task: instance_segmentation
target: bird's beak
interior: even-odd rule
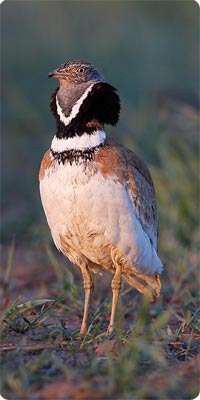
[[[63,72],[58,68],[52,71],[48,74],[48,77],[52,77],[54,78],[61,79],[63,76],[63,79],[66,75],[66,72]]]

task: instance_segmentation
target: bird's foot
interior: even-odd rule
[[[113,326],[109,324],[108,328],[107,329],[105,336],[106,334],[106,338],[107,337],[111,336],[113,334],[114,328]]]
[[[87,330],[87,329],[86,325],[82,325],[79,333],[80,336],[84,336],[86,334]]]

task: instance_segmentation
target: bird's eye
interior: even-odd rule
[[[78,73],[82,74],[85,73],[86,69],[85,67],[81,67],[79,68],[78,69]]]

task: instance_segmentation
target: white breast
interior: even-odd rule
[[[114,177],[104,178],[100,172],[88,165],[86,169],[84,165],[70,165],[66,163],[65,165],[57,164],[52,168],[48,169],[40,183],[40,187],[42,202],[55,244],[60,249],[62,249],[61,237],[66,236],[69,242],[68,246],[77,247],[77,251],[84,254],[85,257],[98,264],[104,265],[110,257],[110,262],[122,262],[134,266],[141,271],[152,274],[155,272],[161,272],[162,268],[161,262],[135,214],[126,186],[118,182]]]

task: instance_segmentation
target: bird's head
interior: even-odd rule
[[[103,77],[91,63],[79,61],[69,61],[63,64],[62,64],[56,69],[49,73],[48,76],[56,78],[60,81],[60,85],[66,86],[75,85],[82,85],[87,88],[87,83],[98,82],[105,82],[105,79]]]
[[[105,124],[115,125],[118,121],[120,109],[120,102],[119,97],[114,87],[106,83],[105,79],[91,63],[79,61],[68,61],[48,74],[49,77],[58,78],[60,85],[56,92],[53,95],[51,101],[51,110],[56,118],[58,128],[68,136],[80,135],[84,132],[92,133],[92,132]]]

